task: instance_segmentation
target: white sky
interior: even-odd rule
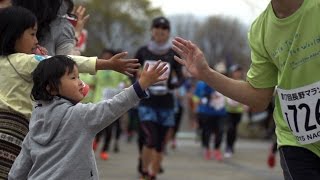
[[[166,16],[178,14],[192,14],[201,17],[205,17],[211,15],[219,15],[232,16],[237,18],[246,24],[250,24],[267,6],[270,0],[151,0],[154,7],[161,7]]]

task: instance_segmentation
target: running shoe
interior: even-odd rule
[[[100,158],[104,160],[108,160],[109,158],[109,156],[107,152],[101,152],[100,154]]]
[[[233,150],[232,152],[231,148],[227,148],[224,154],[224,157],[227,158],[231,158],[233,155]]]
[[[206,160],[210,160],[211,158],[211,150],[210,149],[206,149],[204,153],[204,159]]]
[[[228,151],[224,153],[224,157],[226,158],[230,158],[234,155],[233,154],[232,152],[228,152]]]
[[[274,153],[272,152],[270,152],[267,160],[267,165],[268,163],[269,168],[274,168],[276,161],[276,157]]]
[[[118,143],[115,143],[113,151],[116,153],[118,153],[120,151],[119,148],[119,147]]]
[[[215,150],[214,149],[213,154],[214,159],[218,161],[222,161],[223,157],[221,151],[219,150]]]

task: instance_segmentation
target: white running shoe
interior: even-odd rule
[[[225,152],[224,155],[225,158],[231,158],[233,154],[232,152]]]

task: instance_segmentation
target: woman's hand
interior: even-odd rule
[[[77,17],[77,23],[75,27],[75,30],[76,38],[79,38],[79,36],[81,33],[84,27],[90,16],[89,14],[85,14],[86,10],[86,8],[80,5],[80,6],[77,7],[73,9],[72,14],[76,15]]]

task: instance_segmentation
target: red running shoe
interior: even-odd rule
[[[101,152],[100,155],[101,159],[106,160],[108,160],[109,156],[107,152]]]
[[[276,161],[276,157],[274,153],[270,152],[267,160],[267,165],[268,163],[269,168],[274,168]]]
[[[213,158],[214,156],[215,160],[220,161],[222,161],[223,157],[221,151],[219,150],[214,150],[213,153]]]
[[[206,149],[204,153],[204,159],[206,160],[210,160],[211,158],[211,150],[210,149]]]

